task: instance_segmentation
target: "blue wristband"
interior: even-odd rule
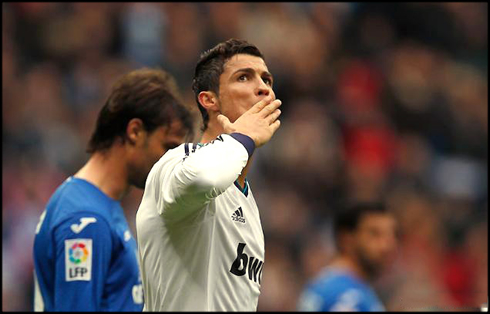
[[[229,135],[241,143],[246,149],[250,158],[253,153],[255,149],[255,144],[253,140],[248,136],[240,133],[233,133]]]

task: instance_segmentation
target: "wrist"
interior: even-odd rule
[[[247,151],[250,159],[254,151],[256,146],[255,143],[252,138],[242,133],[235,132],[230,134],[231,138],[232,137],[243,145]]]

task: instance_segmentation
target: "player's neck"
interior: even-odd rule
[[[88,181],[98,187],[103,193],[116,200],[121,200],[129,191],[129,185],[127,177],[127,171],[124,163],[124,159],[114,146],[110,150],[104,153],[98,152],[94,153],[87,162],[74,176]]]
[[[365,281],[369,281],[368,275],[366,273],[358,263],[357,263],[351,258],[347,256],[342,255],[335,258],[329,266],[341,268],[346,270],[353,274],[357,277]]]
[[[214,120],[210,120],[208,123],[206,130],[203,133],[200,142],[203,143],[207,143],[215,139],[219,135],[224,133],[223,129],[219,126],[217,122],[214,122]]]
[[[223,132],[222,128],[218,126],[210,121],[207,128],[204,132],[201,138],[200,142],[203,143],[207,143],[215,139],[218,135],[223,134]],[[245,185],[245,179],[249,169],[252,162],[253,156],[251,156],[248,160],[247,164],[246,165],[243,169],[237,180],[239,184],[243,189]]]

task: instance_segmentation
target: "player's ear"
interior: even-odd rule
[[[131,145],[135,145],[137,142],[142,140],[146,134],[146,130],[144,129],[144,125],[142,120],[138,118],[133,118],[128,122],[126,130],[126,137],[128,141]]]
[[[203,91],[198,94],[198,100],[201,105],[209,112],[212,111],[219,112],[220,110],[218,104],[218,100],[214,92],[210,91]]]

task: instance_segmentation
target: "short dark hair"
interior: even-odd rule
[[[126,133],[127,125],[131,119],[138,118],[142,120],[145,130],[151,133],[159,126],[168,125],[175,119],[181,120],[183,126],[188,132],[192,132],[193,128],[192,118],[188,109],[184,107],[174,78],[164,70],[143,68],[128,73],[119,78],[114,85],[108,98],[98,115],[95,130],[90,139],[87,149],[88,154],[106,150],[111,147],[117,138],[121,138],[124,143],[126,139]]]
[[[384,214],[389,212],[383,202],[359,202],[352,204],[346,205],[335,215],[334,220],[334,228],[335,242],[340,250],[339,242],[340,234],[343,232],[354,232],[357,228],[360,222],[365,215],[373,213],[379,213]]]
[[[224,64],[233,56],[237,54],[247,54],[259,57],[264,59],[264,56],[256,46],[247,42],[247,41],[232,38],[224,42],[219,43],[214,47],[202,53],[196,67],[192,86],[197,104],[203,118],[203,130],[205,130],[209,121],[209,117],[205,108],[199,103],[198,96],[201,91],[212,91],[219,95],[219,79],[224,70]]]

